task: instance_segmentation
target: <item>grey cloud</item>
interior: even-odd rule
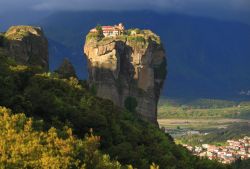
[[[218,8],[230,10],[250,10],[250,0],[121,0],[65,0],[42,0],[40,1],[36,0],[32,1],[38,2],[33,7],[36,9],[41,9],[41,10],[45,9],[62,10],[101,10],[99,9],[106,10],[123,10],[140,9],[165,10],[163,9],[176,10],[194,9],[197,8]],[[9,0],[12,1],[14,0]]]
[[[0,0],[0,14],[8,11],[22,9],[29,9],[41,11],[61,11],[94,10],[143,10],[141,9],[153,10],[163,12],[168,11],[172,12],[176,12],[194,15],[206,16],[210,16],[220,18],[233,18],[238,20],[242,20],[242,18],[248,19],[250,15],[250,0]]]
[[[250,10],[250,0],[0,0],[0,9],[3,10],[22,8],[31,8],[39,10],[120,10],[143,9],[162,10],[167,9],[180,10],[200,8],[217,8],[233,10]]]

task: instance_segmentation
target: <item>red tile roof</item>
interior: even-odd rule
[[[102,28],[105,28],[103,29],[108,28],[115,28],[112,26],[102,26]]]

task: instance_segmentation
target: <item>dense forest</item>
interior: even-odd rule
[[[43,122],[39,121],[34,121],[30,118],[28,118],[22,113],[13,115],[11,111],[3,107],[0,107],[0,141],[1,153],[0,168],[38,168],[36,169],[45,168],[59,168],[63,169],[74,168],[98,168],[117,169],[122,167],[117,161],[110,161],[110,157],[107,155],[102,155],[98,149],[100,137],[91,135],[93,134],[91,133],[83,139],[80,140],[73,136],[71,128],[65,128],[59,132],[53,127],[46,131],[41,130]]]

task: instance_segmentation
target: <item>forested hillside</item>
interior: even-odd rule
[[[11,109],[14,115],[10,115],[8,110],[1,108],[1,125],[3,125],[1,132],[9,133],[10,137],[7,134],[1,135],[1,152],[11,153],[4,158],[0,158],[0,162],[2,166],[12,165],[17,166],[12,168],[24,168],[29,165],[36,165],[36,160],[39,159],[51,164],[50,160],[56,160],[55,165],[63,165],[56,162],[63,161],[69,166],[65,168],[76,168],[86,163],[86,168],[92,169],[97,168],[119,168],[118,162],[111,162],[108,157],[98,153],[96,155],[96,146],[88,145],[88,140],[93,136],[85,137],[91,129],[94,135],[100,136],[100,150],[104,153],[109,154],[111,158],[117,160],[124,165],[130,164],[139,169],[148,169],[153,162],[159,165],[161,169],[168,169],[172,168],[185,169],[223,169],[228,167],[214,161],[210,161],[206,159],[199,159],[191,155],[187,150],[180,146],[175,145],[171,137],[162,131],[156,126],[141,120],[134,114],[114,106],[111,101],[102,99],[95,97],[95,88],[89,88],[86,82],[75,79],[77,78],[61,79],[57,73],[44,72],[40,67],[31,67],[15,64],[15,61],[11,60],[8,53],[0,46],[0,105]],[[24,113],[35,120],[34,126],[30,128],[30,120],[23,115],[17,113]],[[65,126],[71,127],[73,135],[71,132],[65,133]],[[31,143],[36,143],[37,147],[27,146]],[[9,147],[15,148],[7,152],[5,148]],[[48,164],[37,163],[38,167],[43,166]],[[42,119],[42,126],[36,123]],[[40,151],[33,155],[34,149]],[[22,153],[28,149],[31,153]],[[51,153],[46,157],[46,152]],[[11,138],[11,142],[7,141]],[[76,165],[75,160],[78,160]]]
[[[110,161],[110,157],[107,155],[102,155],[98,149],[100,137],[94,136],[91,133],[83,139],[78,139],[72,134],[72,130],[66,127],[60,131],[52,127],[47,131],[41,131],[43,123],[42,121],[35,121],[30,118],[27,118],[23,113],[14,115],[11,111],[3,107],[0,107],[0,145],[1,149],[0,168],[12,169],[17,168],[31,168],[36,169],[47,168],[59,168],[63,169],[74,168],[97,168],[118,169],[122,166],[116,161]]]

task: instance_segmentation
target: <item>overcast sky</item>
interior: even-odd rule
[[[21,9],[23,10],[46,11],[71,11],[94,10],[142,10],[144,9],[157,11],[162,12],[175,12],[194,15],[199,16],[208,16],[216,18],[232,19],[235,20],[247,22],[249,20],[250,24],[250,0],[0,0],[0,15],[4,15],[4,13],[14,12]]]

